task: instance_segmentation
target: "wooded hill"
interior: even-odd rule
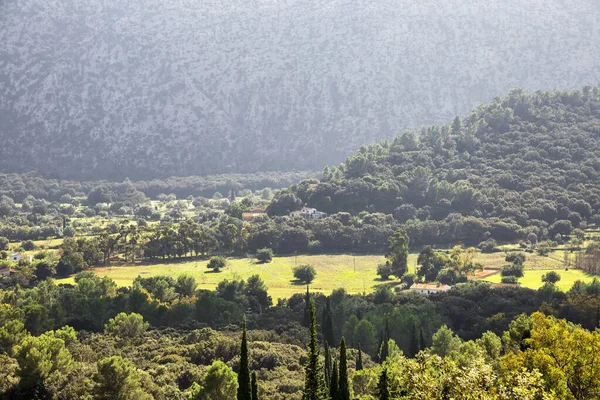
[[[446,236],[476,244],[489,235],[499,240],[513,240],[533,233],[554,239],[557,234],[564,235],[583,224],[600,221],[600,87],[587,87],[578,91],[527,94],[519,89],[477,108],[462,120],[458,117],[450,124],[425,128],[420,132],[406,132],[393,140],[363,147],[339,165],[325,169],[322,182],[306,181],[278,194],[269,208],[272,214],[282,214],[299,204],[305,203],[328,213],[345,212],[358,215],[361,211],[392,213],[396,220],[404,224],[411,238],[420,237],[423,243],[437,243]],[[457,238],[457,229],[465,233]]]
[[[220,173],[307,169],[321,169],[324,165],[340,162],[356,148],[424,125],[442,123],[516,87],[531,90],[571,89],[597,83],[600,78],[600,31],[596,28],[600,13],[596,0],[537,0],[524,2],[519,0],[386,0],[368,3],[348,1],[298,0],[271,2],[241,0],[100,2],[94,0],[0,1],[0,111],[0,170],[7,172],[38,172],[52,178],[134,180]]]

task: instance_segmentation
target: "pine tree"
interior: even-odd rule
[[[251,380],[252,396],[252,400],[259,400],[258,389],[257,379],[257,375],[256,371],[253,371],[252,374]]]
[[[308,328],[310,324],[309,307],[310,309],[310,299],[311,299],[309,291],[309,287],[307,284],[307,288],[305,298],[305,303],[304,314],[303,325]]]
[[[411,333],[411,342],[410,353],[410,357],[415,357],[419,351],[420,349],[419,339],[417,335],[416,324],[413,322]]]
[[[427,343],[424,336],[423,329],[424,328],[420,327],[420,331],[419,350],[425,349],[427,347]]]
[[[252,395],[251,380],[249,364],[247,343],[246,322],[244,317],[243,326],[242,339],[240,351],[240,366],[238,374],[238,381],[237,400],[252,400]]]
[[[334,362],[333,367],[331,378],[329,384],[330,389],[329,390],[330,400],[340,400],[339,387],[338,367],[337,362]]]
[[[324,341],[330,346],[334,346],[334,341],[335,341],[334,337],[332,315],[329,296],[326,300],[326,305],[323,311],[322,326],[322,330]]]
[[[379,379],[377,387],[378,397],[379,400],[389,400],[390,398],[389,388],[388,385],[387,368],[384,368],[381,373]]]
[[[346,349],[346,345],[344,337],[342,337],[340,345],[339,370],[338,378],[339,380],[339,400],[350,400],[350,395],[348,377],[347,356]]]
[[[305,387],[303,395],[303,400],[324,400],[328,397],[325,389],[324,376],[319,358],[319,347],[317,337],[317,330],[315,312],[315,307],[312,298],[309,302],[310,339],[308,347],[308,357],[307,364],[305,367]]]
[[[361,349],[360,342],[358,345],[358,353],[356,365],[356,371],[359,371],[363,369],[362,351]]]

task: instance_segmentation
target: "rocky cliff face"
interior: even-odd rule
[[[147,0],[125,1],[89,0],[0,0],[0,168],[4,171],[35,170],[54,177],[87,178],[144,177],[266,170],[318,168],[340,160],[360,145],[395,135],[406,129],[443,122],[517,86],[529,90],[579,87],[600,82],[600,6],[596,0],[419,0],[389,0],[367,1],[345,0]]]

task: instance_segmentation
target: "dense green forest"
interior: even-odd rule
[[[58,201],[65,195],[72,197],[86,197],[91,193],[104,196],[100,199],[91,199],[92,203],[101,202],[126,202],[135,205],[146,200],[143,196],[154,199],[163,194],[174,195],[178,198],[197,197],[201,196],[211,197],[217,192],[228,193],[232,190],[237,191],[244,189],[255,190],[267,188],[278,188],[286,186],[305,178],[315,176],[314,172],[258,172],[251,174],[231,174],[200,176],[172,177],[165,179],[142,180],[134,181],[127,179],[122,182],[106,181],[83,181],[50,179],[35,173],[16,174],[12,173],[0,173],[0,194],[9,197],[16,202],[21,202],[29,196],[48,201]]]
[[[278,194],[269,208],[271,215],[283,215],[301,204],[306,204],[328,213],[348,212],[354,216],[366,211],[391,214],[408,232],[413,244],[463,242],[475,245],[488,238],[503,241],[526,240],[531,232],[539,238],[556,239],[556,235],[566,235],[574,228],[600,222],[600,94],[600,87],[587,87],[582,90],[569,92],[549,92],[529,94],[517,90],[478,108],[462,119],[457,117],[448,125],[424,128],[421,132],[407,132],[390,141],[362,147],[342,164],[330,168],[326,167],[321,181],[308,180]]]
[[[328,393],[340,391],[359,399],[420,399],[473,398],[498,399],[592,399],[600,395],[600,364],[594,356],[600,349],[600,337],[597,328],[600,282],[578,283],[565,294],[549,283],[537,291],[515,287],[494,288],[483,282],[462,283],[448,292],[429,296],[408,292],[395,293],[385,285],[372,295],[350,295],[340,288],[327,297],[318,293],[298,294],[273,306],[266,287],[258,276],[242,281],[223,281],[215,291],[195,290],[196,283],[191,276],[138,278],[131,287],[119,288],[109,279],[86,272],[77,275],[74,285],[57,285],[50,279],[28,289],[18,287],[0,293],[0,389],[2,398],[29,399],[121,398],[126,399],[235,399],[240,376],[248,380],[249,370],[256,372],[258,394],[265,399],[299,399],[316,392],[312,399],[325,400]],[[246,356],[240,357],[240,329],[245,314],[249,332]],[[381,397],[381,390],[389,391],[391,397]]]

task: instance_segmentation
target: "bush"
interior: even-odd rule
[[[561,280],[561,278],[560,274],[555,271],[550,271],[542,276],[542,282],[549,283],[553,284]]]
[[[512,252],[508,254],[507,254],[505,258],[505,261],[515,264],[523,265],[526,259],[526,255],[520,252]]]
[[[509,264],[502,267],[501,274],[504,277],[508,276],[523,277],[524,273],[524,266],[521,264],[512,263],[514,264]]]
[[[547,256],[550,252],[551,250],[551,246],[546,242],[542,243],[544,244],[539,245],[537,250],[539,255],[542,256]]]
[[[8,250],[9,244],[10,243],[8,238],[4,237],[0,237],[0,250]]]
[[[489,239],[485,241],[480,243],[478,247],[481,249],[482,253],[491,253],[495,251],[497,246],[497,242],[493,239]]]
[[[269,248],[265,248],[257,250],[256,256],[259,261],[263,263],[267,263],[272,261],[273,257],[273,250]]]
[[[438,274],[437,279],[440,283],[450,285],[454,284],[458,279],[456,272],[453,268],[443,268]]]
[[[223,257],[219,256],[213,256],[207,265],[207,268],[211,269],[215,272],[220,272],[221,269],[225,268],[227,264],[227,260]]]
[[[501,283],[508,284],[514,284],[518,283],[518,278],[515,276],[503,276],[501,279]]]
[[[147,329],[149,325],[147,322],[144,322],[143,317],[139,314],[135,313],[127,314],[122,312],[114,318],[110,319],[104,328],[105,333],[117,336],[130,338],[142,335]]]
[[[314,267],[310,265],[299,265],[293,268],[293,273],[295,278],[299,281],[303,283],[309,284],[313,281],[316,276],[316,271]]]
[[[28,241],[24,241],[21,243],[21,247],[26,251],[31,251],[35,249],[36,247],[34,242],[30,240],[26,240]]]
[[[63,236],[66,237],[74,237],[76,233],[73,227],[69,226],[67,226],[63,231]]]
[[[405,283],[409,288],[414,283],[416,279],[416,275],[411,273],[406,273],[408,274],[404,274],[401,279],[403,283]]]
[[[385,262],[378,265],[377,269],[377,273],[381,278],[383,280],[388,280],[390,275],[392,275],[392,271],[391,266],[389,262]]]

